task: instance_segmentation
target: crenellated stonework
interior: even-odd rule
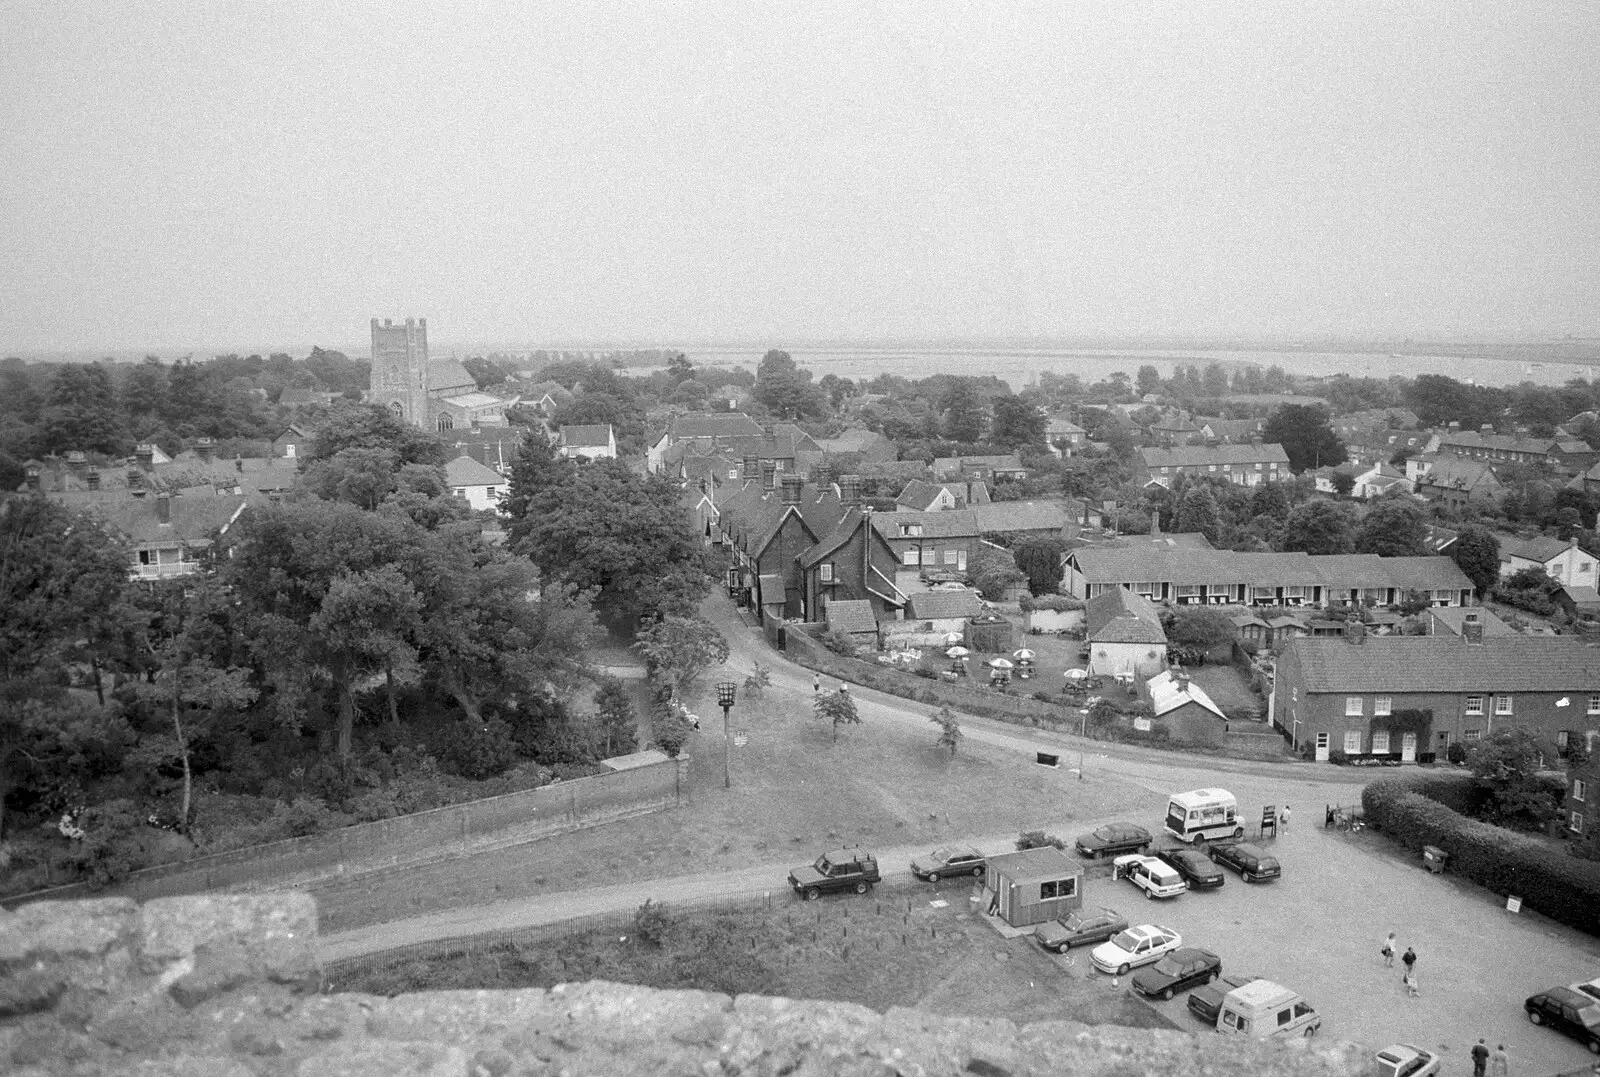
[[[597,982],[540,990],[431,992],[393,998],[317,993],[316,909],[309,896],[289,895],[165,898],[139,906],[125,899],[33,904],[0,916],[0,1072],[22,1075],[345,1075],[349,1077],[510,1077],[514,1075],[697,1075],[774,1077],[1082,1075],[1100,1077],[1158,1074],[1176,1077],[1348,1077],[1365,1071],[1361,1049],[1337,1043],[1256,1044],[1208,1036],[1059,1022],[1023,1026],[897,1008],[884,1014],[850,1004],[642,988]]]

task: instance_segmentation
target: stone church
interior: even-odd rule
[[[472,375],[455,359],[431,360],[428,355],[426,319],[407,319],[401,324],[375,318],[371,320],[372,341],[370,402],[380,404],[419,428],[441,432],[475,427],[507,425],[505,411],[519,400],[480,392]]]

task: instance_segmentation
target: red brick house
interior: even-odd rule
[[[1591,755],[1587,762],[1570,770],[1567,774],[1567,790],[1562,807],[1568,833],[1575,838],[1592,837],[1600,828],[1600,757]]]

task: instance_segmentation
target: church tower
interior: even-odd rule
[[[429,429],[428,376],[429,365],[426,332],[426,319],[406,319],[403,325],[394,325],[390,319],[379,320],[375,318],[371,320],[372,341],[371,360],[371,401],[388,408],[405,421],[419,428]]]

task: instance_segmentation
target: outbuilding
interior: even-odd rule
[[[984,898],[989,914],[998,916],[1012,927],[1019,928],[1046,922],[1083,907],[1083,867],[1055,847],[1042,847],[991,857],[987,861]]]

